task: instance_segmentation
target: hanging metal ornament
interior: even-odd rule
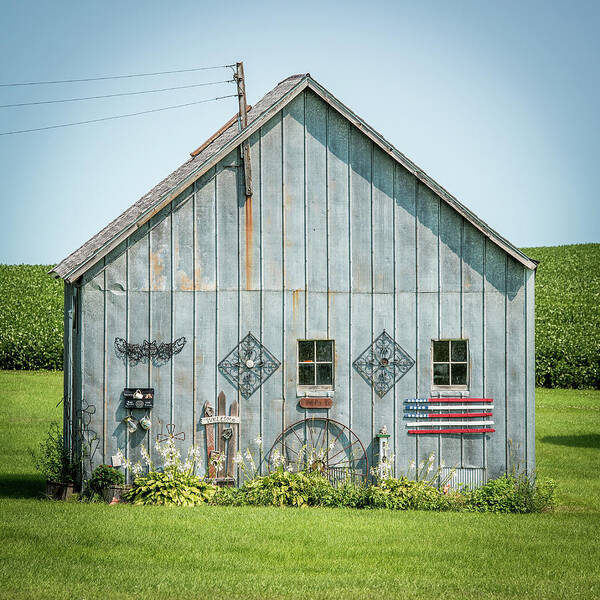
[[[244,398],[248,398],[278,369],[281,364],[268,349],[249,332],[245,338],[220,362],[218,366],[221,373],[234,387],[238,389]]]
[[[382,397],[411,369],[415,362],[401,346],[384,330],[375,340],[353,363],[354,368],[368,384],[372,386],[378,396]]]
[[[168,441],[174,442],[175,440],[180,441],[185,441],[185,432],[179,432],[175,433],[176,428],[175,424],[170,423],[166,425],[167,434],[161,434],[163,433],[157,435],[157,442],[162,443]]]

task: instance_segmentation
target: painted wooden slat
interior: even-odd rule
[[[525,369],[526,377],[526,404],[524,408],[524,418],[526,425],[526,444],[525,453],[527,470],[530,474],[535,472],[535,356],[535,301],[534,297],[535,279],[535,271],[528,271],[525,275],[525,283],[526,305],[525,309],[526,321],[525,325],[526,337],[526,365]]]
[[[123,420],[127,412],[123,405],[123,390],[127,383],[126,360],[117,354],[114,345],[115,337],[127,338],[127,254],[121,254],[109,263],[105,269],[106,279],[105,305],[106,309],[106,366],[107,370],[106,383],[107,387],[106,394],[107,430],[105,458],[110,464],[112,456],[116,455],[118,449],[126,452],[127,440],[127,428]],[[109,255],[106,260],[111,260]]]
[[[507,365],[506,390],[507,395],[506,414],[508,453],[508,462],[507,467],[509,471],[525,471],[526,467],[525,451],[526,441],[525,420],[523,416],[526,397],[526,362],[525,358],[526,318],[524,279],[524,267],[511,257],[507,257],[506,307]]]
[[[350,325],[351,329],[351,349],[353,361],[373,342],[373,332],[371,320],[367,317],[372,314],[372,265],[371,218],[372,144],[363,134],[353,127],[350,133],[350,215],[351,241],[351,284],[352,296]],[[373,389],[353,368],[352,372],[351,416],[351,428],[366,448],[369,462],[373,463]]]
[[[465,418],[486,417],[494,415],[492,412],[453,413],[431,413],[409,412],[405,412],[403,416],[406,418],[427,418],[431,419],[446,418]]]
[[[239,213],[239,221],[240,225],[239,232],[239,266],[240,290],[260,290],[261,278],[260,250],[261,246],[261,227],[260,216],[261,212],[260,177],[260,142],[258,133],[250,137],[250,149],[251,163],[254,167],[253,172],[253,188],[256,190],[252,196],[246,197],[240,190]]]
[[[425,426],[438,427],[436,426],[455,425],[459,426],[462,425],[471,425],[476,426],[489,425],[493,425],[495,421],[471,421],[467,420],[463,421],[453,421],[420,421],[409,423],[405,423],[406,427]]]
[[[159,343],[171,341],[172,294],[171,289],[171,269],[172,265],[171,240],[171,217],[161,218],[159,214],[156,218],[157,224],[150,230],[150,283],[151,287],[150,298],[150,340],[155,340]],[[150,382],[155,391],[154,404],[152,411],[152,428],[148,435],[149,441],[155,439],[157,434],[166,432],[166,425],[171,423],[172,412],[171,363],[150,360]],[[156,465],[162,465],[162,459],[155,450],[154,444],[150,442],[150,453]],[[131,339],[135,343],[140,343],[144,340]],[[176,427],[181,427],[183,423],[176,423]]]
[[[453,429],[443,429],[435,431],[435,435],[446,434],[472,434],[493,433],[497,430],[490,428],[457,429],[451,428]],[[421,434],[428,435],[432,434],[432,430],[409,430],[408,433],[411,434]]]
[[[349,124],[336,111],[329,109],[327,125],[328,144],[327,159],[328,241],[329,246],[328,337],[335,341],[335,394],[332,407],[329,411],[330,417],[344,424],[349,422],[351,356],[349,340],[349,299],[348,292],[350,288],[349,201],[349,173],[348,160]]]
[[[486,241],[485,257],[485,394],[494,397],[496,406],[495,413],[497,433],[486,442],[489,477],[496,477],[506,472],[507,444],[507,436],[505,420],[506,416],[506,298],[505,294],[506,256],[501,250]]]
[[[462,236],[463,219],[456,211],[445,203],[441,201],[439,219],[439,284],[440,288],[439,299],[439,336],[443,339],[462,339],[462,325],[461,318],[462,314],[461,273],[462,262],[461,258],[462,248],[461,240]],[[442,464],[457,466],[461,464],[462,452],[462,441],[459,435],[445,436],[440,442],[440,459]]]
[[[438,410],[461,409],[489,409],[493,408],[494,404],[484,404],[480,405],[472,404],[459,404],[447,406],[446,405],[416,404],[405,404],[403,408],[407,410]]]
[[[172,340],[185,337],[186,343],[182,351],[171,359],[173,401],[172,406],[172,422],[180,425],[178,431],[185,432],[185,441],[179,443],[182,452],[186,453],[188,447],[194,443],[194,422],[195,418],[194,403],[194,324],[195,320],[194,295],[195,291],[194,246],[194,198],[188,195],[174,210],[172,217],[173,287]]]
[[[329,110],[328,117],[327,188],[328,210],[328,237],[330,261],[329,276],[329,291],[334,292],[340,292],[347,293],[349,289],[349,267],[350,263],[349,246],[349,205],[348,201],[349,187],[348,147],[349,141],[349,124],[335,111]]]
[[[462,337],[469,340],[469,386],[471,396],[481,396],[484,392],[484,309],[483,283],[484,239],[482,234],[467,222],[463,222],[462,241],[462,312],[461,316],[462,330]],[[462,437],[462,467],[483,467],[485,463],[485,438],[481,439],[470,437]]]
[[[373,334],[375,338],[384,330],[393,335],[395,322],[394,315],[395,308],[394,287],[395,274],[394,221],[394,165],[391,158],[376,148],[373,153],[372,211],[373,285]],[[373,428],[371,432],[371,440],[384,425],[388,431],[393,431],[395,415],[394,392],[393,387],[383,398],[373,397]],[[389,441],[390,453],[395,453],[395,440],[392,436]]]
[[[429,394],[432,384],[431,349],[431,340],[439,337],[439,281],[438,258],[439,200],[430,190],[421,184],[418,188],[417,203],[417,268],[418,310],[417,314],[418,332],[418,382],[419,394],[425,393]],[[419,440],[416,462],[427,460],[429,456],[435,455],[434,468],[437,468],[440,452],[440,440],[432,437]]]
[[[261,131],[260,153],[261,181],[261,212],[262,234],[261,266],[263,290],[262,295],[261,330],[262,342],[283,364],[263,385],[259,393],[261,397],[263,445],[265,451],[269,449],[282,429],[283,423],[284,381],[284,348],[283,341],[286,328],[283,316],[283,297],[284,275],[283,250],[283,201],[282,189],[283,185],[282,158],[282,116],[279,112]],[[245,427],[242,422],[241,431]],[[245,451],[243,446],[239,449]]]
[[[98,443],[92,442],[91,456],[88,455],[84,463],[84,476],[89,477],[95,465],[105,461],[104,452],[104,375],[105,371],[104,358],[104,274],[101,273],[81,288],[82,318],[82,400],[83,420],[89,423],[88,427],[89,433],[85,436],[89,442],[93,437],[97,436]],[[84,443],[84,451],[88,450]]]

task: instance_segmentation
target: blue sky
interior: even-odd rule
[[[249,103],[253,103],[287,75],[307,71],[490,225],[518,246],[549,245],[600,241],[600,203],[595,178],[600,162],[600,35],[600,2],[350,2],[155,2],[3,2],[0,29],[1,83],[147,72],[226,64],[244,59]],[[104,226],[187,158],[189,153],[237,111],[235,98],[169,111],[90,125],[0,137],[1,178],[0,263],[53,263],[60,260]],[[231,85],[222,85],[139,96],[18,108],[0,108],[0,131],[52,125],[162,107],[232,93]],[[0,104],[133,91],[227,79],[231,71],[223,70],[159,77],[46,86],[0,87]]]

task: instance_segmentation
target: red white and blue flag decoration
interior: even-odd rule
[[[494,408],[493,399],[487,398],[413,398],[404,400],[404,419],[418,419],[417,421],[406,423],[409,434],[467,434],[492,433],[496,430],[490,426],[494,425],[492,408]]]

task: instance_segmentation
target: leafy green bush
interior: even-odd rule
[[[57,422],[52,422],[47,433],[45,440],[40,443],[39,447],[31,452],[33,457],[35,468],[49,481],[64,483],[71,483],[75,481],[78,473],[78,463],[72,460],[69,452],[65,447],[63,441],[62,429]]]
[[[471,491],[464,492],[466,510],[477,512],[510,513],[527,513],[540,512],[551,509],[555,504],[555,495],[556,485],[554,481],[550,479],[539,481],[533,476],[528,476],[524,474],[518,475],[508,475],[489,481],[484,485]]]
[[[0,265],[0,369],[62,369],[63,363],[63,282],[52,278],[47,273],[50,267],[42,265]]]
[[[124,476],[122,472],[110,465],[101,464],[96,467],[87,483],[87,489],[92,494],[102,494],[104,490],[112,486],[123,485],[124,483]]]
[[[600,389],[600,289],[600,244],[583,244],[577,245],[550,247],[524,248],[523,252],[540,261],[536,276],[536,321],[535,325],[536,345],[536,384],[543,387],[558,388],[591,388]]]
[[[210,501],[216,493],[216,486],[202,480],[194,474],[171,467],[167,467],[164,472],[152,471],[145,475],[135,478],[134,487],[124,495],[125,499],[137,505],[161,505],[194,506]]]
[[[369,486],[370,505],[375,508],[387,508],[397,510],[448,510],[451,506],[449,496],[430,483],[422,480],[416,481],[403,477],[399,478],[387,478],[381,481],[379,485]]]
[[[293,506],[297,507],[326,505],[333,489],[329,481],[317,471],[306,470],[294,473],[280,467],[267,476],[258,476],[244,483],[240,491],[247,504],[256,505]]]

